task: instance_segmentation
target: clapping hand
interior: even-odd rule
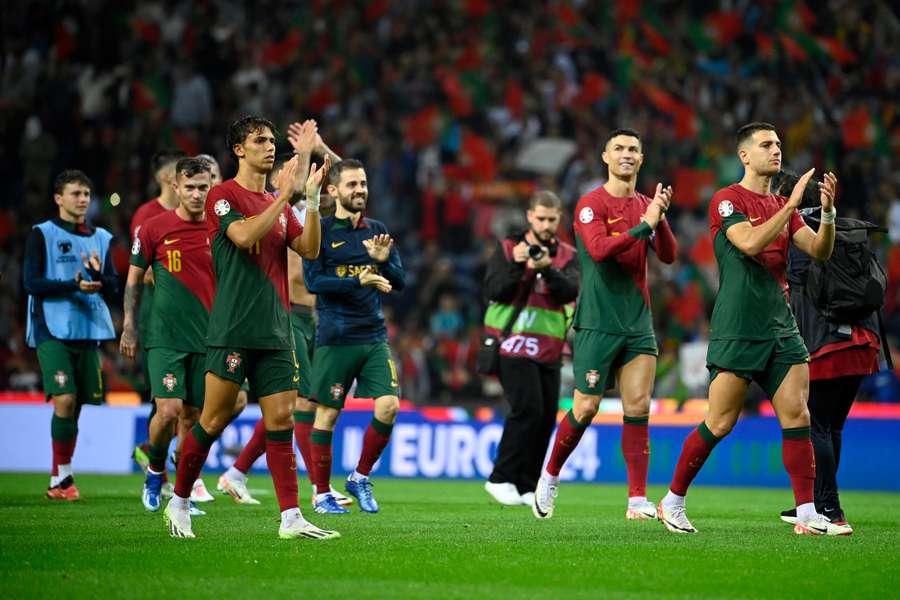
[[[297,122],[291,123],[288,127],[287,137],[294,150],[295,154],[301,154],[310,155],[315,149],[320,139],[317,130],[317,124],[315,120],[309,119],[302,123]]]
[[[818,184],[820,192],[820,199],[823,212],[830,212],[833,210],[836,193],[837,178],[832,172],[826,172],[824,176],[824,181]]]
[[[388,260],[393,243],[392,238],[387,234],[381,234],[369,239],[362,241],[370,257],[377,262],[384,262]]]

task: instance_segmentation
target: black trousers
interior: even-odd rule
[[[808,406],[811,419],[811,440],[813,445],[816,464],[816,476],[814,494],[816,508],[820,511],[841,510],[836,477],[840,459],[843,427],[848,415],[863,377],[859,375],[810,382]]]
[[[506,419],[493,470],[489,480],[495,483],[513,483],[521,494],[534,491],[537,483],[552,433],[555,426],[558,408],[560,385],[560,365],[545,365],[528,359],[500,357],[498,375],[511,410]]]

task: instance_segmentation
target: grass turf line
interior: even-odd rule
[[[625,486],[562,484],[554,519],[536,521],[527,507],[503,507],[491,502],[478,482],[379,480],[374,490],[383,511],[376,515],[362,514],[355,504],[350,515],[315,515],[309,507],[308,484],[300,482],[303,514],[318,525],[339,530],[344,538],[328,542],[277,540],[278,508],[273,493],[261,496],[262,506],[238,506],[225,496],[203,506],[209,516],[194,518],[195,540],[169,539],[160,514],[145,513],[140,503],[141,476],[77,476],[83,500],[74,504],[43,499],[46,475],[0,474],[0,581],[8,598],[43,598],[62,593],[65,598],[160,598],[174,594],[184,598],[264,598],[321,596],[451,598],[493,597],[640,598],[882,597],[900,581],[897,494],[846,492],[841,496],[856,533],[848,538],[811,538],[792,535],[790,526],[779,521],[778,512],[792,503],[790,491],[696,487],[689,498],[688,514],[701,533],[695,536],[674,536],[656,522],[625,522]],[[272,490],[268,477],[252,477],[249,487]],[[654,486],[649,497],[658,500],[664,489]]]

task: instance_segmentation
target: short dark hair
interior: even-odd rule
[[[630,136],[638,139],[639,143],[641,143],[641,136],[636,130],[628,128],[616,128],[608,135],[603,145],[604,149],[612,139],[620,135]]]
[[[211,173],[211,166],[208,160],[198,157],[185,157],[178,160],[175,167],[176,173],[176,178],[183,173],[189,178],[202,173]]]
[[[210,168],[214,165],[218,167],[218,163],[217,159],[213,156],[209,154],[202,153],[195,156],[194,158],[202,160],[209,164]]]
[[[542,206],[547,208],[562,209],[562,203],[559,197],[554,192],[547,190],[541,190],[536,192],[530,197],[528,210],[533,210],[538,206]]]
[[[275,174],[283,167],[285,163],[293,158],[294,154],[292,153],[283,153],[281,154],[277,154],[274,161],[272,169],[270,172],[270,176]]]
[[[771,184],[771,189],[772,193],[784,196],[789,197],[793,189],[799,180],[800,176],[793,172],[784,170],[772,177]],[[807,208],[820,206],[820,201],[817,194],[817,186],[811,178],[804,191],[801,203],[801,208]]]
[[[180,159],[186,156],[186,153],[179,149],[173,148],[166,148],[158,151],[154,154],[151,160],[151,164],[154,175],[164,168],[165,168],[176,162]]]
[[[71,183],[80,183],[93,190],[94,186],[90,178],[82,171],[73,169],[69,169],[63,171],[56,176],[54,180],[53,187],[54,194],[62,194],[65,186]]]
[[[277,130],[272,122],[262,117],[253,115],[250,115],[239,118],[230,125],[227,138],[228,150],[232,152],[235,145],[243,143],[250,134],[260,131],[264,128],[269,128],[273,134],[277,134]]]
[[[328,183],[337,186],[340,181],[342,172],[345,170],[358,169],[363,169],[365,168],[362,162],[356,159],[349,158],[339,161],[330,167],[328,174]]]
[[[752,136],[756,131],[777,131],[773,124],[765,122],[751,122],[739,128],[736,134],[737,147],[739,146]]]

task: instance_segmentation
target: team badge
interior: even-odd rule
[[[589,207],[583,207],[579,214],[579,220],[584,224],[590,223],[594,219],[594,214],[593,210]]]
[[[337,383],[330,387],[330,392],[331,396],[334,401],[340,401],[344,393],[344,388],[342,384]]]
[[[54,380],[59,387],[64,387],[68,381],[68,377],[66,373],[60,370],[56,372],[54,376]]]
[[[600,375],[597,369],[591,369],[586,373],[585,377],[587,384],[588,388],[595,388],[600,380]]]
[[[239,353],[233,353],[226,356],[225,362],[227,369],[229,373],[235,373],[237,368],[241,365],[241,358]]]
[[[131,250],[131,251],[133,255],[137,255],[140,253],[141,249],[141,243],[139,238],[135,237]]]
[[[279,215],[279,223],[281,224],[282,228],[282,229],[286,231],[287,225],[287,219],[286,217],[283,213]]]
[[[336,276],[339,277],[345,277],[347,273],[347,267],[343,265],[340,265],[336,267]]]
[[[68,240],[61,240],[56,243],[58,248],[61,253],[66,254],[70,252],[72,247],[72,243]]]
[[[727,200],[724,200],[719,203],[718,208],[718,213],[723,217],[728,217],[732,215],[734,211],[734,208],[732,202]]]
[[[214,205],[214,211],[217,216],[221,217],[226,215],[230,212],[231,208],[229,203],[226,199],[221,199],[216,201]]]
[[[173,392],[177,384],[177,380],[173,374],[169,373],[162,379],[162,382],[168,392]]]

